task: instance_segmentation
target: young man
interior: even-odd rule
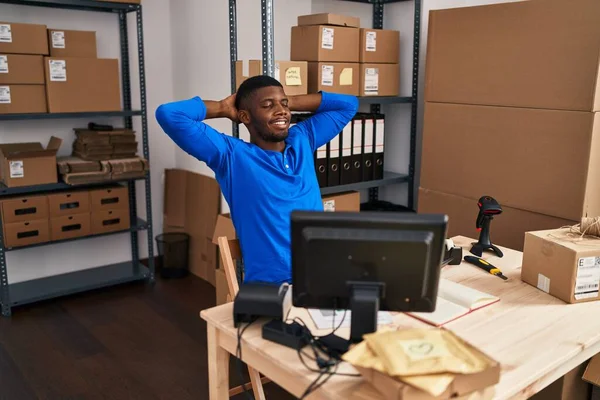
[[[326,93],[292,96],[286,96],[280,83],[273,78],[262,75],[245,80],[236,93],[220,101],[203,101],[199,97],[161,105],[156,112],[156,118],[163,129],[179,147],[197,159],[206,163],[214,172],[229,207],[244,259],[245,282],[265,282],[274,283],[291,282],[290,213],[295,210],[323,211],[323,207],[314,164],[314,151],[335,137],[351,120],[358,110],[358,100],[354,96]],[[243,123],[250,131],[251,143],[220,133],[202,121],[221,117]],[[317,113],[310,118],[290,127],[291,111],[305,111]]]

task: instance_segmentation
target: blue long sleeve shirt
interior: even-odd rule
[[[189,154],[208,165],[213,171],[231,211],[231,217],[239,240],[245,266],[245,282],[269,282],[274,283],[291,282],[291,248],[290,213],[295,210],[322,211],[323,207],[314,164],[314,152],[339,134],[355,115],[358,108],[358,99],[352,96],[322,92],[321,103],[314,116],[290,127],[284,152],[269,151],[217,131],[203,121],[206,116],[206,106],[199,97],[160,105],[156,111],[156,119],[162,128],[176,144]]]

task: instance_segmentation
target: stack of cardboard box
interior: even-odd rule
[[[87,190],[77,190],[46,195],[39,195],[7,198],[1,201],[0,206],[5,246],[13,248],[86,236],[127,230],[130,225],[128,188],[120,186],[115,186],[101,189]]]
[[[361,29],[359,18],[327,13],[299,16],[297,25],[291,28],[291,61],[308,61],[308,93],[324,91],[360,96],[397,96],[399,92],[399,32],[387,30]]]
[[[596,0],[545,0],[433,11],[430,16],[428,44],[421,179],[418,212],[444,212],[450,216],[450,235],[476,236],[477,198],[489,194],[502,204],[505,212],[492,221],[492,239],[497,244],[522,250],[525,231],[551,229],[578,223],[581,216],[600,216],[600,114],[599,56],[600,52],[600,3]]]
[[[0,114],[27,113],[96,112],[121,110],[118,59],[97,59],[95,32],[49,29],[44,25],[0,22]]]
[[[88,129],[75,129],[76,139],[73,144],[73,155],[85,160],[104,160],[135,157],[136,155],[138,144],[135,137],[134,131],[127,129],[115,129],[108,131],[100,131]]]

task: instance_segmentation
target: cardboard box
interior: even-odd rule
[[[201,174],[179,169],[165,169],[165,178],[164,205],[163,224],[165,232],[187,232],[190,236],[190,245],[189,252],[190,272],[215,286],[215,273],[217,266],[217,247],[212,242],[215,225],[220,209],[221,193],[220,188],[215,179]]]
[[[517,2],[492,5],[431,11],[429,22],[425,92],[425,101],[587,111],[600,111],[599,53],[600,49],[600,3],[596,0],[546,0]]]
[[[304,61],[275,61],[274,70],[274,78],[278,80],[282,85],[285,93],[289,96],[307,94],[308,81],[307,76],[308,63]],[[247,61],[236,61],[236,89],[247,79],[254,76],[262,75],[262,60],[251,60]]]
[[[124,231],[130,228],[130,218],[128,209],[114,209],[110,210],[93,210],[91,213],[91,234],[102,234],[112,232]]]
[[[502,205],[571,220],[578,220],[583,216],[600,216],[600,114],[580,112],[430,103],[425,104],[421,177],[421,186],[432,190],[476,199],[485,194],[494,197]]]
[[[360,96],[398,96],[399,92],[399,64],[374,64],[367,63],[363,64],[360,64]]]
[[[291,52],[290,59],[293,61],[316,61],[339,62],[349,62],[353,63],[359,61],[359,30],[355,28],[342,27],[327,25],[318,25],[314,26],[296,26],[292,27],[291,36]]]
[[[90,210],[95,211],[122,209],[129,210],[129,192],[127,187],[122,186],[107,188],[90,190],[89,194],[90,202]]]
[[[322,198],[324,210],[326,212],[338,212],[342,211],[355,212],[360,212],[360,192],[349,192],[345,193],[328,196],[323,196]]]
[[[584,381],[585,377],[584,372],[586,369],[587,362],[585,362],[576,367],[572,370],[561,377],[539,392],[529,398],[529,400],[596,400],[594,399],[590,399],[591,386]]]
[[[89,191],[80,191],[55,193],[47,195],[48,201],[49,215],[53,217],[67,216],[69,215],[89,213],[91,209],[90,204],[90,195]]]
[[[48,109],[50,113],[72,112],[121,111],[121,98],[119,82],[118,59],[103,59],[68,57],[61,58],[45,57],[45,67]]]
[[[0,54],[27,54],[48,55],[48,43],[46,29],[46,25],[29,24],[6,22],[0,22]]]
[[[47,219],[31,220],[31,221],[7,223],[4,227],[4,243],[6,248],[11,248],[47,242],[50,240],[49,231],[49,220]]]
[[[0,173],[2,182],[8,187],[16,187],[36,185],[51,183],[57,183],[57,175],[56,154],[63,140],[53,136],[51,137],[47,147],[44,149],[41,143],[20,143],[0,144]]]
[[[96,31],[63,30],[49,29],[48,32],[49,52],[51,57],[72,57],[95,58],[97,57],[97,48]]]
[[[308,62],[308,93],[316,93],[321,90],[329,92],[359,96],[359,64],[353,63]]]
[[[579,238],[575,235],[569,235],[569,228],[552,230],[534,231],[525,233],[525,241],[521,274],[521,279],[547,293],[568,303],[575,303],[600,300],[599,288],[600,284],[600,238]]]
[[[0,85],[0,114],[42,113],[46,113],[47,111],[46,93],[44,85]]]
[[[43,57],[35,55],[0,54],[0,84],[32,84],[43,85],[45,82],[43,62]]]
[[[91,217],[89,212],[86,213],[69,215],[65,215],[57,217],[52,217],[50,220],[50,240],[53,241],[69,239],[79,237],[89,236],[92,232],[91,227]]]
[[[476,239],[480,235],[476,228],[476,220],[478,213],[477,199],[461,197],[420,187],[418,201],[418,213],[438,213],[447,214],[449,218],[448,237],[458,236],[460,235]],[[575,224],[579,221],[567,220],[505,206],[503,206],[503,213],[495,218],[491,224],[491,237],[494,244],[517,250],[522,251],[524,243],[525,232],[537,230],[554,229]]]
[[[360,28],[360,19],[356,17],[335,14],[329,13],[320,13],[318,14],[314,14],[308,15],[298,16],[297,23],[298,26],[325,25],[330,25],[346,27]]]
[[[399,53],[400,43],[400,38],[399,31],[392,30],[360,28],[360,48],[359,61],[362,63],[385,63],[398,64],[400,61]]]
[[[41,219],[47,219],[49,215],[48,199],[47,196],[27,196],[25,197],[4,199],[1,204],[2,208],[2,213],[3,223],[22,222]]]

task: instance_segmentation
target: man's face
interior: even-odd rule
[[[270,142],[279,142],[283,141],[287,138],[291,115],[288,105],[288,99],[281,87],[273,86],[258,89],[254,94],[250,107],[250,111],[251,119],[250,123],[254,128],[255,133],[265,141]]]

